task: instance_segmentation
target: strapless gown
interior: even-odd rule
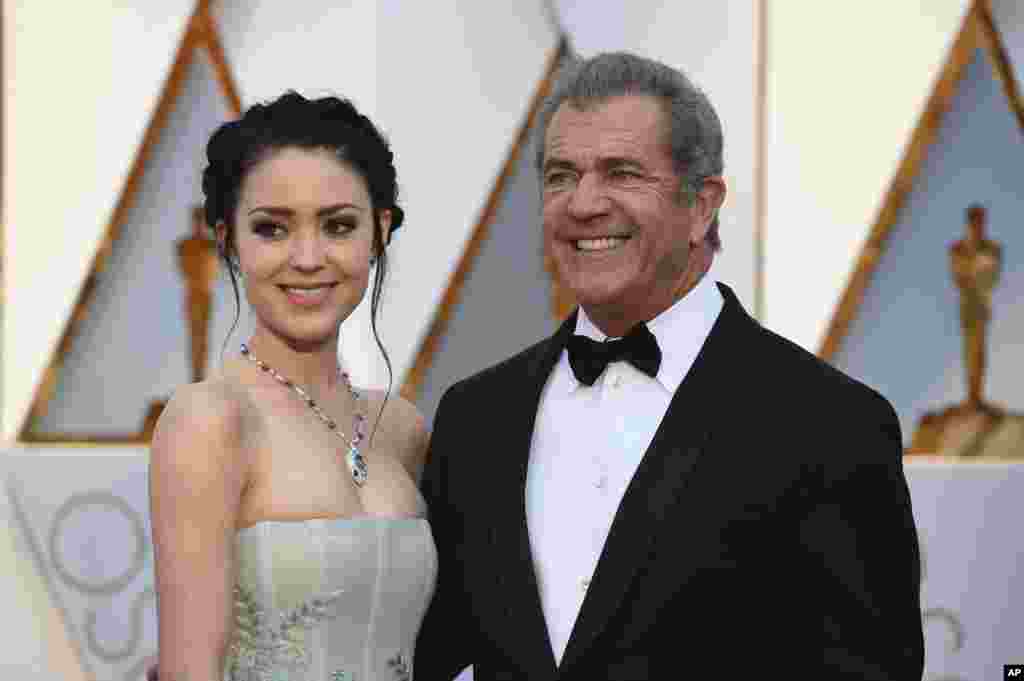
[[[437,559],[432,533],[426,519],[386,519],[360,518],[287,521],[263,521],[237,532],[237,579],[234,592],[235,626],[224,669],[224,679],[232,681],[412,681],[414,642],[436,583]]]

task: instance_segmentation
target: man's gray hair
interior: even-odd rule
[[[691,201],[706,177],[723,174],[723,135],[720,121],[707,96],[681,72],[662,63],[625,52],[601,53],[589,59],[570,59],[561,67],[555,84],[540,112],[540,140],[535,161],[538,171],[542,171],[545,149],[544,140],[551,120],[558,108],[567,100],[575,108],[582,110],[617,96],[650,96],[663,100],[669,124],[669,143],[675,171],[683,178],[682,193]],[[716,213],[705,238],[715,251],[720,249],[719,221]]]

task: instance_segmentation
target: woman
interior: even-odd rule
[[[290,92],[270,104],[252,106],[240,120],[222,125],[211,137],[203,179],[206,219],[215,232],[238,302],[237,273],[256,320],[252,337],[207,380],[179,388],[157,424],[151,452],[150,491],[158,603],[160,677],[165,681],[226,679],[363,681],[410,679],[413,644],[436,578],[435,549],[417,486],[428,440],[423,420],[412,405],[383,391],[358,391],[337,365],[339,326],[363,298],[375,265],[372,305],[373,330],[379,346],[375,322],[390,233],[402,223],[391,150],[373,124],[347,101],[334,98],[311,100]]]

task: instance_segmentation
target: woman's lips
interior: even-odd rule
[[[290,287],[282,285],[279,287],[285,294],[290,303],[303,307],[314,307],[323,304],[329,296],[336,283],[315,287]]]

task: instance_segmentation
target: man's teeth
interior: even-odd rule
[[[578,240],[575,243],[577,250],[591,251],[606,250],[615,248],[626,242],[628,238],[618,237],[609,237],[605,238]]]

